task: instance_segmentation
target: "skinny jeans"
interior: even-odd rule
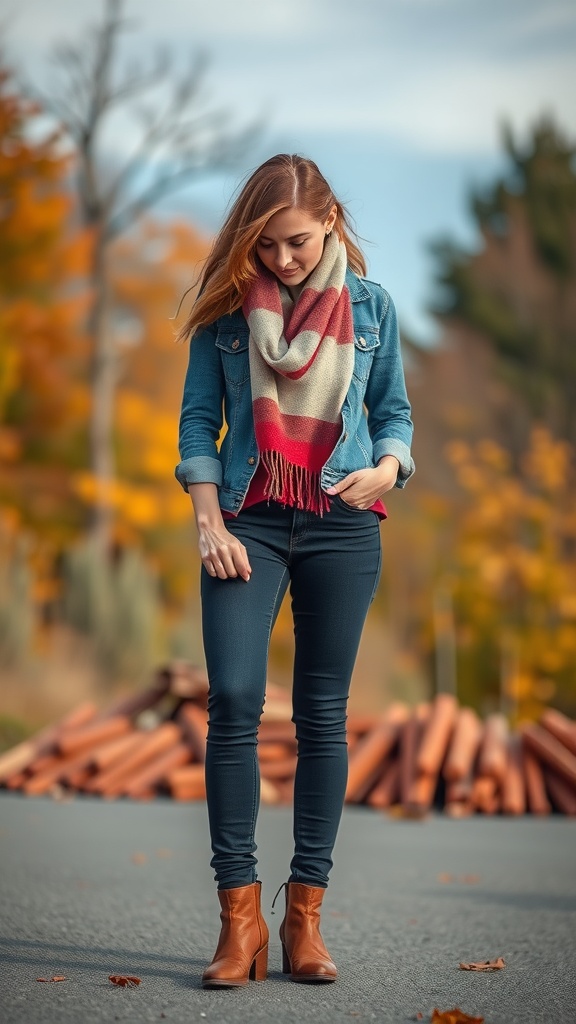
[[[226,521],[226,528],[246,546],[252,570],[251,580],[214,578],[203,567],[201,576],[202,628],[209,683],[206,776],[207,802],[215,876],[219,890],[248,885],[257,880],[255,832],[260,794],[257,736],[264,703],[270,635],[286,590],[290,587],[295,640],[292,704],[297,746],[297,763],[294,787],[293,851],[289,880],[326,888],[333,850],[343,806],[348,772],[346,717],[350,681],[364,623],[380,577],[381,553],[378,516],[370,510],[356,510],[335,495],[323,516],[270,502],[259,502]]]

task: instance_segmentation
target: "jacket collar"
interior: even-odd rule
[[[358,302],[370,297],[370,293],[359,276],[354,273],[349,267],[346,268],[345,282],[348,288],[350,296],[352,302]]]

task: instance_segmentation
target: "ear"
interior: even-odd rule
[[[324,224],[325,231],[326,235],[330,233],[333,227],[336,220],[337,214],[337,206],[333,205]]]

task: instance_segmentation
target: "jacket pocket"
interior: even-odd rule
[[[354,375],[361,381],[365,383],[369,377],[375,350],[380,345],[378,329],[371,325],[355,327],[354,348]]]
[[[235,386],[245,383],[249,379],[250,373],[248,344],[249,346],[249,329],[245,327],[233,328],[219,328],[215,343],[220,352],[224,374],[227,382]]]

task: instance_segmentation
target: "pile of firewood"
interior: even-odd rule
[[[518,732],[510,733],[505,716],[494,713],[482,721],[472,709],[460,706],[451,694],[441,693],[431,702],[412,709],[401,703],[393,704],[384,715],[353,715],[348,718],[349,772],[346,801],[417,818],[435,807],[456,818],[476,812],[513,814],[558,812],[576,815],[576,724],[558,711],[547,709],[537,723],[522,724]],[[91,703],[83,703],[58,722],[0,756],[0,786],[27,794],[60,796],[74,791],[109,798],[151,799],[160,794],[179,800],[205,799],[204,766],[207,725],[207,680],[202,670],[179,664],[158,671],[153,686],[101,710]],[[297,751],[289,694],[269,684],[258,744],[262,801],[269,803],[291,802]]]

